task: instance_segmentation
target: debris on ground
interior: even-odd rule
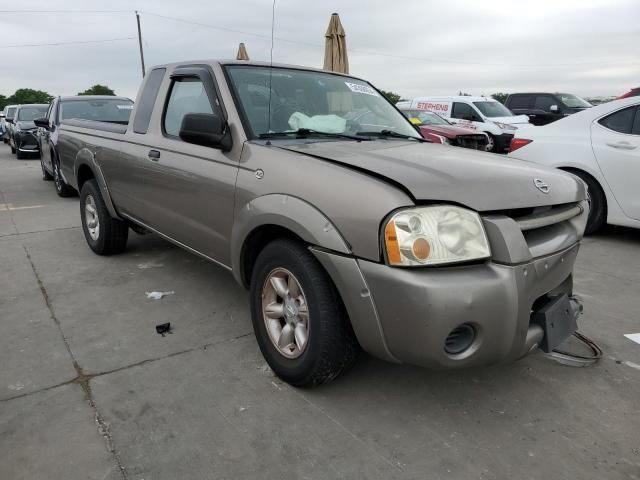
[[[172,291],[163,291],[165,292],[157,291],[153,291],[149,292],[145,292],[148,299],[158,300],[163,298],[165,296],[172,295],[176,292]]]
[[[155,327],[157,333],[164,337],[167,334],[172,334],[170,321],[166,323],[160,324]]]

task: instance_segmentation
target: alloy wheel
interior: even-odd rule
[[[267,275],[262,290],[262,313],[268,335],[273,345],[280,354],[289,359],[294,359],[303,354],[308,344],[309,334],[309,311],[306,297],[296,277],[289,271],[283,268],[276,268]]]
[[[87,195],[85,199],[85,222],[88,233],[92,240],[96,241],[99,239],[100,231],[100,224],[98,214],[96,207],[95,201],[92,195]]]

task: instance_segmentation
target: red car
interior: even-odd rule
[[[474,129],[451,124],[445,119],[433,112],[424,110],[401,110],[404,115],[415,125],[418,127],[423,137],[436,143],[446,144],[479,150],[487,151],[488,140],[487,135]]]

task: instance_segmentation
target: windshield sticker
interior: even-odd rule
[[[133,105],[116,105],[117,108],[121,110],[131,110],[133,109]]]
[[[345,82],[346,86],[352,91],[357,93],[361,93],[374,96],[379,96],[379,94],[372,88],[366,85],[359,84],[347,82]]]

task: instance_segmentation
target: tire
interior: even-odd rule
[[[42,158],[40,158],[40,161],[42,173],[42,180],[45,181],[51,181],[53,178],[51,174],[47,171],[43,163]]]
[[[569,172],[577,176],[585,182],[588,188],[588,199],[590,207],[589,215],[585,230],[585,234],[588,235],[596,232],[600,230],[605,226],[607,217],[607,206],[606,197],[599,183],[590,175],[585,172],[578,170],[569,170]]]
[[[341,298],[327,273],[312,254],[299,242],[287,239],[279,239],[268,244],[259,254],[254,265],[250,288],[252,320],[257,341],[264,357],[274,372],[284,381],[294,386],[311,386],[329,382],[353,365],[360,350]],[[268,319],[264,312],[275,291],[269,279],[274,275],[290,273],[298,284],[301,295],[295,298],[305,301],[295,300],[298,322],[304,323],[303,306],[306,305],[306,342],[300,347],[297,334],[291,333],[291,348],[285,348],[286,354],[277,346],[273,327],[267,328],[267,321],[279,322],[283,333],[290,324],[284,313],[280,319]],[[288,299],[279,304],[284,305],[290,300],[291,283],[285,282]],[[292,331],[297,332],[299,324]],[[283,298],[276,298],[276,303]]]
[[[11,151],[12,154],[16,154],[16,148],[14,148],[14,147],[10,145]]]
[[[485,147],[487,152],[496,152],[496,144],[495,139],[492,134],[491,134],[487,132],[483,132],[487,134],[488,139],[486,147]]]
[[[23,159],[24,159],[28,156],[23,152],[22,153],[18,147],[15,152],[16,154],[16,158],[20,160]]]
[[[59,163],[55,157],[52,157],[53,175],[53,179],[56,192],[60,197],[70,197],[75,195],[76,191],[71,187],[65,183],[60,173]]]
[[[106,207],[98,185],[94,178],[85,182],[82,187],[80,197],[80,206],[81,220],[83,232],[88,245],[97,255],[110,255],[120,253],[125,250],[128,237],[128,227],[125,222],[112,218]],[[97,220],[97,224],[90,221]]]

